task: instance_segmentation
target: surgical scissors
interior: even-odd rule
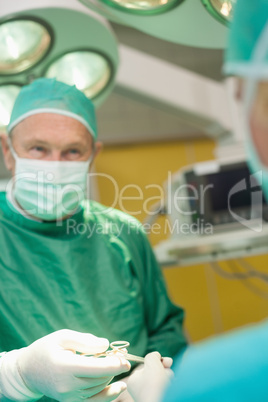
[[[122,357],[130,361],[133,361],[139,363],[144,363],[144,357],[142,357],[134,355],[128,353],[127,348],[128,346],[129,348],[130,343],[126,341],[115,341],[111,343],[110,344],[110,350],[107,350],[106,352],[95,354],[94,357],[115,356]]]

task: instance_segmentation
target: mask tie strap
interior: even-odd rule
[[[8,137],[7,142],[12,155],[15,160],[17,161],[18,157],[18,156],[13,147],[10,137]]]

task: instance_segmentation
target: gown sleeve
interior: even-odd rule
[[[185,348],[187,343],[183,328],[184,312],[182,308],[172,303],[169,297],[163,275],[160,267],[156,259],[150,244],[145,233],[142,231],[143,253],[143,257],[145,274],[144,285],[144,298],[145,318],[147,325],[148,336],[149,338],[147,352],[157,351],[163,356],[168,356],[172,357]]]

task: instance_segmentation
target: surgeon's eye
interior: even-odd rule
[[[35,147],[31,147],[29,151],[29,156],[30,154],[31,158],[38,159],[43,158],[46,153],[46,149],[42,146],[33,146]]]
[[[77,149],[69,149],[66,153],[66,158],[70,160],[79,158],[81,154],[79,150]]]

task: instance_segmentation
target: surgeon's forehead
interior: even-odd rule
[[[71,117],[53,113],[42,113],[29,116],[15,126],[12,132],[13,140],[26,141],[35,140],[48,142],[50,143],[61,142],[65,144],[69,142],[78,142],[84,143],[85,146],[93,144],[93,139],[87,128],[79,121]]]

